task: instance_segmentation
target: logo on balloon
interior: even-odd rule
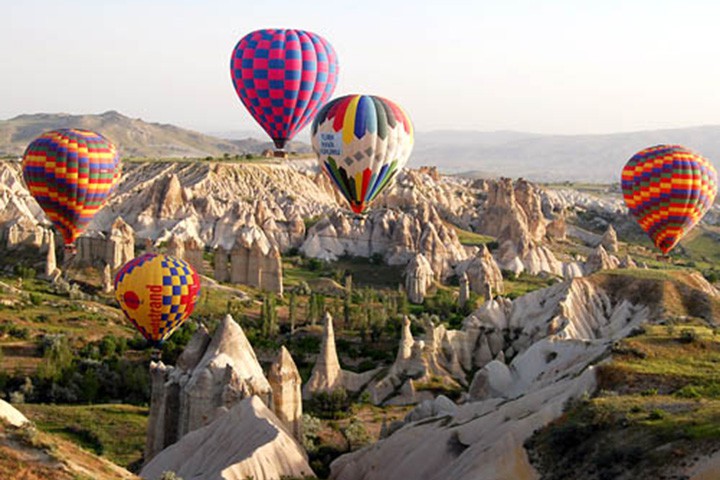
[[[132,310],[136,310],[140,305],[140,301],[139,297],[135,292],[131,291],[124,292],[123,298],[125,305]]]

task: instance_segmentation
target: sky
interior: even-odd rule
[[[492,131],[505,130],[560,134],[605,133],[720,124],[720,1],[609,0],[401,1],[215,0],[0,0],[0,120],[26,113],[100,113],[111,109],[147,121],[169,123],[206,132],[259,129],[235,95],[229,76],[229,57],[238,39],[253,30],[272,27],[305,29],[322,35],[334,46],[340,61],[340,77],[334,96],[351,93],[377,94],[396,101],[409,113],[418,131],[449,129]]]

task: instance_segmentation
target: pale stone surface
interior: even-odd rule
[[[74,259],[76,265],[110,265],[112,270],[116,270],[134,257],[135,234],[133,228],[120,217],[116,217],[108,231],[88,231],[77,239],[77,254]]]
[[[282,276],[282,260],[278,247],[270,242],[263,230],[256,226],[242,228],[230,253],[230,268],[229,272],[230,282],[248,285],[264,290],[281,294],[283,293]]]
[[[614,256],[608,254],[608,253],[602,245],[598,245],[588,257],[584,265],[584,274],[588,275],[601,270],[609,270],[618,268],[620,265],[620,261]]]
[[[26,424],[30,422],[23,414],[10,404],[0,398],[0,419],[4,422],[11,425],[16,427],[20,427]]]
[[[212,338],[204,327],[199,327],[178,360],[175,368],[165,366],[161,363],[151,365],[152,389],[151,408],[145,457],[148,461],[163,448],[174,443],[190,432],[212,422],[223,407],[228,407],[251,395],[256,395],[268,405],[272,405],[272,389],[242,329],[228,314],[217,328]]]
[[[494,292],[501,294],[504,292],[504,286],[502,273],[497,263],[485,245],[481,245],[475,256],[468,261],[462,263],[456,268],[456,272],[467,275],[471,291],[482,295],[486,294],[486,285],[490,286]]]
[[[289,351],[283,345],[277,357],[271,366],[268,375],[268,380],[272,389],[273,401],[273,411],[298,441],[302,442],[302,408],[301,377]]]
[[[618,242],[617,233],[614,228],[612,224],[608,226],[606,231],[602,237],[600,243],[608,253],[616,253],[618,250]]]
[[[464,307],[468,300],[470,295],[469,280],[467,274],[464,272],[462,272],[459,277],[459,289],[458,304],[460,307]]]
[[[405,286],[409,302],[416,304],[422,304],[428,289],[433,283],[433,271],[430,264],[423,254],[417,253],[410,261],[406,267],[404,272],[405,278]]]
[[[142,469],[140,476],[148,480],[156,480],[166,471],[172,471],[185,480],[243,480],[249,478],[257,480],[277,480],[283,477],[300,477],[314,476],[301,447],[282,423],[258,397],[252,396],[241,401],[222,413],[211,424],[190,433],[177,443],[160,452],[154,459]]]
[[[322,392],[331,392],[340,388],[344,388],[343,381],[343,373],[340,366],[336,350],[332,316],[326,312],[324,317],[323,326],[323,335],[320,353],[313,368],[311,376],[307,383],[303,387],[302,395],[304,399],[309,399],[314,394]]]

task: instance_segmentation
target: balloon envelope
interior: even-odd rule
[[[678,145],[660,145],[645,149],[635,154],[624,167],[621,180],[624,199],[630,211],[637,219],[640,226],[650,237],[663,254],[667,254],[702,217],[711,206],[715,198],[718,187],[717,171],[709,161],[691,150]]]
[[[151,344],[158,345],[168,338],[191,314],[196,304],[200,289],[199,277],[193,267],[186,262],[164,254],[147,253],[128,262],[118,271],[114,282],[116,297],[126,317]]]
[[[103,136],[91,131],[76,129],[63,129],[45,133],[33,141],[27,148],[24,154],[22,165],[24,180],[30,192],[50,219],[60,231],[66,245],[71,245],[101,208],[116,185],[120,175],[120,162],[115,146]]]
[[[380,97],[361,95],[348,95],[333,100],[323,107],[312,124],[312,144],[321,168],[330,179],[336,188],[347,200],[355,213],[362,213],[378,194],[392,182],[396,174],[407,162],[413,146],[413,129],[410,119],[400,106],[389,100]]]
[[[277,148],[281,148],[314,117],[318,110],[332,95],[337,81],[338,69],[337,56],[331,45],[323,38],[316,34],[302,30],[282,29],[265,29],[252,32],[241,39],[233,50],[231,61],[231,76],[237,95],[253,117],[274,141]]]

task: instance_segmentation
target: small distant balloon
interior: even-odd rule
[[[322,108],[312,124],[312,146],[317,156],[320,167],[343,197],[348,201],[353,212],[361,214],[368,206],[394,179],[398,172],[408,161],[414,142],[413,127],[409,117],[401,107],[388,99],[367,95],[349,95],[334,99]]]
[[[635,154],[624,167],[621,181],[624,200],[630,211],[636,218],[640,226],[649,236],[664,255],[671,251],[677,244],[701,219],[714,202],[718,188],[718,179],[716,170],[709,161],[694,151],[679,145],[658,145],[643,150]]]
[[[116,297],[126,317],[144,337],[154,346],[158,346],[171,336],[176,329],[184,323],[194,310],[200,291],[200,282],[198,274],[192,266],[185,261],[163,254],[148,253],[131,260],[121,267],[115,278],[114,284]]]
[[[42,134],[27,147],[23,157],[22,167],[24,180],[31,194],[37,201],[47,216],[62,234],[66,247],[72,246],[77,237],[81,235],[95,215],[102,207],[114,189],[120,177],[121,167],[116,147],[102,135],[91,131],[78,129],[61,129]]]
[[[288,29],[264,29],[249,33],[241,39],[233,50],[230,67],[232,81],[238,96],[253,117],[272,139],[277,149],[283,149],[288,141],[311,121],[321,106],[331,97],[337,81],[338,73],[337,55],[332,47],[323,37],[309,31]]]

